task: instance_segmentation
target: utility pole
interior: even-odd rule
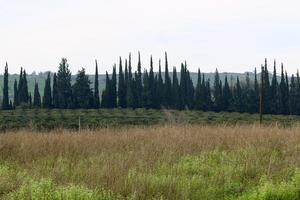
[[[260,96],[260,124],[262,124],[263,120],[263,103],[264,97],[263,99],[264,91],[264,67],[262,64],[261,69],[261,81]]]

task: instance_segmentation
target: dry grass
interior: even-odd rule
[[[140,199],[147,199],[161,193],[167,199],[183,199],[167,191],[147,190],[150,186],[141,187],[138,182],[128,181],[129,173],[133,170],[139,174],[154,173],[163,166],[169,166],[171,172],[172,166],[178,164],[182,158],[189,156],[196,156],[206,155],[212,152],[229,155],[220,163],[232,162],[234,166],[239,166],[243,169],[239,178],[240,182],[245,185],[239,192],[243,193],[248,185],[255,185],[262,176],[281,181],[289,178],[295,169],[300,166],[300,126],[285,129],[274,126],[262,127],[255,125],[230,127],[222,126],[215,126],[167,125],[163,126],[111,129],[102,129],[95,131],[84,130],[79,133],[63,130],[58,130],[50,132],[31,132],[27,131],[11,132],[0,135],[0,163],[10,163],[25,171],[30,176],[35,178],[46,177],[51,178],[56,184],[65,185],[71,183],[85,186],[92,189],[105,188],[123,196],[129,196],[133,194]],[[222,175],[226,178],[226,172]]]

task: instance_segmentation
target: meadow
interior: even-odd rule
[[[221,124],[201,125],[182,123],[173,123],[144,126],[116,127],[94,129],[83,129],[78,131],[67,129],[57,129],[49,131],[27,130],[7,130],[5,134],[0,134],[0,199],[36,200],[40,199],[49,200],[71,200],[75,199],[82,200],[160,200],[203,199],[212,200],[216,199],[239,200],[295,200],[300,199],[300,134],[299,127],[296,123],[288,127],[284,127],[275,124],[262,126],[255,124],[235,125]]]

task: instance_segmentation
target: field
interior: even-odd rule
[[[193,111],[160,110],[144,109],[99,109],[95,110],[91,109],[63,110],[52,109],[48,110],[44,109],[16,109],[18,110],[6,111],[0,111],[0,132],[11,130],[26,129],[35,130],[69,129],[73,130],[84,129],[94,129],[112,127],[120,127],[145,126],[169,124],[181,124],[204,125],[222,124],[223,125],[234,125],[257,124],[259,121],[259,114],[235,113],[228,113],[224,112],[218,113],[213,112]],[[300,122],[300,116],[294,116],[270,115],[264,115],[264,124],[277,124],[286,127]]]
[[[300,199],[300,161],[299,157],[300,145],[300,137],[299,126],[295,125],[285,128],[274,125],[270,126],[248,125],[206,125],[170,124],[162,125],[106,128],[76,131],[70,130],[34,131],[30,130],[8,131],[0,136],[0,199],[32,200],[43,199],[92,200],[133,199],[150,200],[203,199],[212,200],[216,199],[241,200],[251,199],[264,200],[293,200]]]

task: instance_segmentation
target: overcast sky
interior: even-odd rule
[[[164,51],[168,51],[170,67],[177,66],[186,59],[190,70],[195,72],[200,67],[202,71],[209,72],[214,71],[217,66],[219,71],[238,72],[253,71],[253,67],[259,67],[266,56],[270,61],[276,58],[278,63],[283,61],[289,73],[294,73],[300,66],[300,2],[295,0],[180,0],[42,0],[0,0],[0,68],[1,74],[6,61],[9,63],[9,73],[19,72],[21,66],[25,67],[28,72],[37,71],[56,71],[61,57],[66,57],[69,61],[72,72],[76,73],[79,68],[84,67],[90,73],[94,73],[94,59],[98,59],[101,74],[110,69],[112,65],[118,62],[118,56],[127,57],[129,52],[132,52],[134,68],[136,66],[137,52],[141,51],[143,67],[148,67],[150,54],[152,54],[157,68],[158,59],[164,57]]]

